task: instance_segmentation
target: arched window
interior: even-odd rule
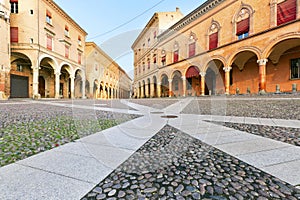
[[[174,46],[173,57],[173,62],[175,63],[179,61],[179,47],[178,42],[175,42]]]
[[[211,50],[217,48],[219,43],[219,32],[220,26],[218,22],[214,21],[213,20],[209,30],[209,50]]]
[[[248,9],[244,8],[240,11],[236,24],[236,34],[239,40],[245,38],[249,36],[250,26],[250,13]]]
[[[188,56],[191,57],[195,55],[196,53],[196,37],[195,33],[191,32],[190,34],[188,48]]]

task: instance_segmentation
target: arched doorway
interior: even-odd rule
[[[176,71],[173,73],[172,82],[172,91],[174,96],[177,97],[183,96],[183,87],[182,78],[181,78],[182,76],[180,71]]]
[[[50,98],[54,98],[55,96],[55,76],[54,74],[56,63],[53,59],[46,57],[47,58],[43,58],[40,63],[39,76],[40,74],[39,79],[40,82],[40,77],[43,77],[44,80],[41,79],[41,84],[44,84],[41,86],[39,85],[38,87],[39,93],[43,99],[43,97]],[[41,91],[42,93],[42,94],[40,93]]]
[[[201,91],[200,90],[200,77],[199,73],[200,73],[199,69],[195,66],[190,66],[192,67],[189,67],[185,74],[187,83],[187,96],[199,96]]]
[[[161,88],[161,97],[168,97],[169,95],[169,83],[167,75],[163,74],[165,75],[162,75]]]
[[[32,64],[30,60],[26,55],[19,53],[12,53],[11,56],[11,69],[9,75],[7,75],[7,80],[5,77],[5,85],[10,84],[9,90],[5,92],[11,97],[9,98],[27,98],[32,95],[32,87],[28,87],[33,81],[32,70],[31,68]]]
[[[38,86],[38,91],[41,96],[41,98],[45,98],[46,97],[45,88],[45,80],[43,76],[39,76],[38,83],[39,81],[39,86],[38,84],[39,88]]]
[[[247,50],[240,52],[235,55],[231,65],[232,68],[230,93],[233,94],[237,94],[258,93],[259,91],[259,68],[257,63],[258,57],[255,52],[249,51],[250,50]]]

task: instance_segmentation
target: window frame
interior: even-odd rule
[[[18,1],[14,1],[12,0],[10,1],[11,7],[10,5],[11,10],[10,8],[11,14],[18,14],[19,13],[18,10],[19,10],[18,7]]]
[[[300,58],[293,58],[295,59],[291,59],[290,62],[290,79],[292,80],[296,79],[300,79]],[[294,72],[297,71],[297,77],[295,76],[293,76],[293,72]],[[293,67],[293,61],[295,65]],[[293,71],[293,68],[296,68],[296,70],[294,69]]]

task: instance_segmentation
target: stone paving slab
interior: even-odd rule
[[[284,181],[289,183],[293,185],[300,185],[300,171],[299,173],[300,167],[300,160],[295,160],[297,161],[293,161],[279,164],[266,167],[262,167],[262,171],[263,170],[268,173],[272,174],[277,177]]]
[[[90,157],[82,156],[63,152],[53,151],[47,151],[17,162],[15,163],[21,165],[30,167],[57,174],[68,177],[78,180],[91,183],[97,183],[109,174],[113,170],[94,158]],[[97,176],[94,175],[97,174]]]
[[[274,149],[290,146],[287,144],[282,142],[276,141],[266,138],[259,138],[253,140],[238,142],[226,144],[218,145],[215,146],[219,149],[220,149],[225,152],[235,156],[238,155],[250,153],[259,152]]]
[[[91,143],[74,142],[76,143],[70,143],[59,148],[54,149],[54,151],[56,151],[68,153],[82,156],[94,158],[102,164],[109,168],[115,169],[113,168],[115,168],[127,159],[129,159],[127,158],[135,152],[132,150],[123,149],[118,147],[113,146],[101,145],[89,144]]]
[[[59,175],[54,173],[51,173],[36,169],[16,164],[12,164],[1,168],[0,173],[0,199],[7,200],[38,200],[42,199],[61,200],[61,199],[68,200],[80,199],[84,195],[94,186],[94,184]]]
[[[265,151],[250,153],[241,155],[237,155],[237,159],[238,158],[250,164],[252,164],[256,166],[257,167],[265,167],[291,161],[300,160],[300,148],[295,146],[289,145],[290,146]]]

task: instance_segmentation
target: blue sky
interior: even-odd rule
[[[78,0],[54,0],[57,4],[75,20],[88,34],[87,41],[94,41],[99,46],[119,64],[128,74],[132,74],[133,68],[133,55],[130,48],[137,35],[145,26],[155,12],[175,11],[176,7],[180,8],[181,12],[185,15],[192,11],[202,4],[205,0],[153,0],[149,1],[143,0],[128,0],[124,1],[120,0],[90,0],[86,1]]]

